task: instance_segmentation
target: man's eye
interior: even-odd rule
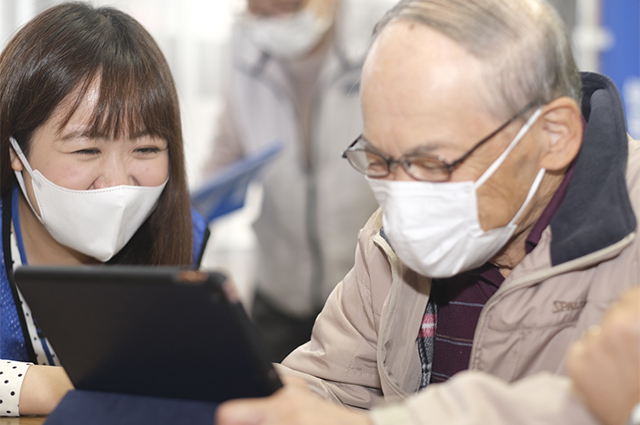
[[[385,161],[377,160],[379,161],[370,161],[367,166],[367,169],[371,172],[379,172],[384,171],[387,169],[387,165]]]
[[[386,161],[378,155],[370,153],[367,153],[366,158],[366,159],[368,166],[378,166],[386,163]]]
[[[410,161],[410,166],[418,168],[431,171],[440,170],[444,168],[442,162],[429,158],[412,158]]]

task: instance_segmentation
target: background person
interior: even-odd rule
[[[284,150],[264,174],[261,213],[254,226],[257,241],[256,294],[252,306],[252,317],[264,335],[275,361],[279,361],[296,347],[308,340],[316,317],[333,287],[352,266],[355,237],[368,216],[376,209],[375,201],[364,181],[352,172],[337,154],[344,148],[343,141],[355,138],[362,126],[358,93],[361,67],[374,24],[396,0],[247,0],[247,12],[236,22],[230,45],[231,56],[225,101],[213,150],[205,172],[210,173],[277,140],[284,144]]]
[[[207,226],[202,217],[191,213],[186,179],[178,100],[168,65],[152,37],[130,16],[111,8],[96,9],[86,4],[72,3],[56,6],[40,14],[18,31],[0,56],[0,171],[3,263],[0,272],[0,367],[5,383],[0,389],[0,415],[45,414],[51,411],[71,385],[52,348],[38,330],[27,305],[22,302],[13,278],[13,270],[21,265],[135,264],[142,265],[190,265],[199,261]]]
[[[302,377],[313,391],[326,399],[352,408],[373,409],[368,416],[324,403],[307,390],[288,389],[261,401],[234,401],[219,407],[217,424],[357,423],[396,424],[596,424],[596,420],[576,397],[564,366],[568,349],[589,327],[600,322],[604,310],[628,288],[637,287],[640,243],[636,235],[640,196],[640,159],[637,142],[627,138],[623,107],[614,84],[601,74],[578,74],[562,22],[544,2],[534,0],[403,0],[381,22],[362,72],[363,135],[344,152],[355,169],[365,174],[381,206],[360,233],[355,265],[333,292],[314,326],[312,340],[287,356],[280,371]]]

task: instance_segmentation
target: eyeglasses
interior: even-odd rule
[[[516,119],[536,104],[532,103],[513,116],[490,134],[481,140],[454,162],[446,162],[442,156],[437,157],[426,155],[409,155],[394,159],[372,148],[361,134],[343,153],[342,157],[348,160],[349,164],[360,173],[372,178],[382,178],[388,176],[396,164],[400,165],[406,172],[410,176],[416,180],[422,181],[439,182],[448,181],[454,169],[459,165],[481,146],[500,132]]]

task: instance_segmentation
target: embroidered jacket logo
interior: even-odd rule
[[[578,301],[554,301],[553,304],[554,307],[552,313],[559,313],[561,312],[581,309],[586,305],[586,300],[580,300]]]

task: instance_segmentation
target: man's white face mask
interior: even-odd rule
[[[397,181],[371,178],[366,178],[383,212],[383,226],[385,234],[400,260],[409,267],[422,275],[434,278],[445,278],[481,266],[494,256],[510,239],[516,229],[516,222],[540,186],[545,170],[541,169],[536,177],[522,206],[506,226],[486,231],[481,228],[478,212],[477,189],[489,179],[540,116],[542,110],[540,107],[527,121],[507,148],[477,181],[451,182]]]
[[[167,182],[159,186],[151,187],[130,186],[124,185],[94,190],[74,190],[61,187],[50,181],[37,170],[32,169],[15,139],[10,138],[11,145],[23,164],[24,168],[31,177],[33,189],[40,215],[29,199],[21,171],[15,173],[23,194],[34,213],[57,242],[103,262],[107,261],[123,248],[153,211]]]
[[[246,17],[244,24],[251,40],[260,50],[277,58],[288,59],[302,57],[313,49],[320,41],[323,35],[328,31],[332,24],[332,18],[319,16],[313,11],[306,7],[292,14],[281,16],[264,17],[250,16]]]

